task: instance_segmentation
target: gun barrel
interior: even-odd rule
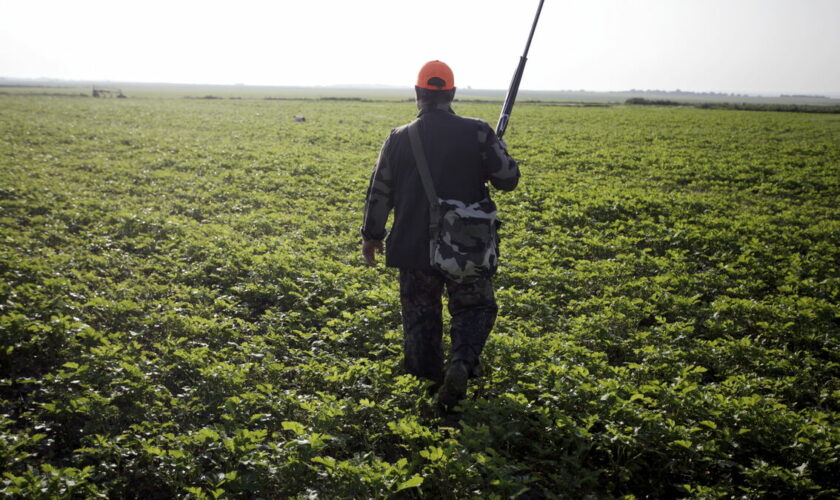
[[[537,22],[540,16],[541,10],[543,6],[544,0],[540,0],[534,22],[533,22],[531,30],[528,39],[524,53],[525,56],[527,56],[535,31],[537,24]]]
[[[530,32],[523,55],[521,57],[507,93],[505,99],[496,129],[496,133],[499,138],[502,138],[509,122],[510,115],[513,109],[521,80],[527,60],[527,56],[540,15],[544,0],[540,0],[536,15],[533,23]]]

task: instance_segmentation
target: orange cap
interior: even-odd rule
[[[421,69],[418,75],[416,86],[422,88],[430,90],[451,90],[455,89],[454,82],[454,76],[452,71],[448,65],[439,60],[435,60],[426,63]]]

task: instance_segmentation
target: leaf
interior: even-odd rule
[[[406,481],[405,481],[399,485],[396,491],[401,491],[405,489],[417,487],[421,485],[424,481],[423,477],[416,474],[413,477]]]
[[[438,461],[443,457],[444,453],[442,448],[434,446],[431,446],[426,449],[420,451],[420,455],[425,458],[431,461]]]
[[[305,429],[304,425],[298,422],[292,421],[283,421],[281,424],[283,430],[291,431],[296,435],[300,435],[305,433]]]
[[[321,463],[329,469],[333,469],[335,467],[336,461],[334,458],[327,456],[316,456],[311,459],[311,461],[317,463]]]
[[[153,445],[148,445],[143,447],[144,451],[147,453],[151,455],[158,456],[165,456],[167,452],[158,447]]]
[[[210,428],[205,427],[196,432],[195,437],[202,442],[211,441],[216,441],[220,439],[220,434],[214,430]]]

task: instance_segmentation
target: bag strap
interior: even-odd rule
[[[408,126],[408,130],[411,148],[414,156],[420,178],[429,203],[430,225],[430,234],[433,240],[437,236],[439,227],[439,206],[438,199],[425,155],[419,131],[419,120],[416,120]]]

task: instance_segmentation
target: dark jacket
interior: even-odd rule
[[[442,199],[455,199],[469,204],[480,200],[487,194],[486,181],[490,182],[495,188],[508,191],[516,187],[520,175],[517,163],[509,156],[491,127],[485,121],[457,116],[448,106],[424,108],[418,115],[419,130],[430,171],[438,197]],[[386,235],[385,225],[389,212],[394,209],[394,221],[386,242],[386,266],[408,269],[429,269],[429,216],[428,201],[419,176],[412,151],[406,125],[391,131],[382,148],[372,175],[367,195],[361,232],[365,240],[382,240]]]

